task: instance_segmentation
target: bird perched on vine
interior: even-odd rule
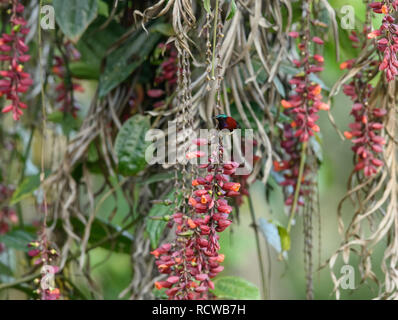
[[[236,129],[237,129],[241,128],[238,122],[233,118],[224,114],[220,114],[215,117],[218,123],[217,124],[217,129],[220,130],[227,129],[231,132]]]

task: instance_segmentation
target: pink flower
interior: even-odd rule
[[[77,102],[75,98],[74,93],[79,92],[85,92],[81,85],[74,82],[73,79],[67,79],[68,75],[66,70],[64,58],[59,56],[54,56],[55,62],[52,69],[53,73],[58,77],[60,82],[55,89],[57,93],[56,101],[59,105],[59,110],[66,113],[70,113],[75,119],[77,117],[77,113],[80,109],[80,106]],[[64,45],[64,46],[68,60],[77,61],[80,59],[80,54],[74,47],[72,43],[68,41]]]
[[[23,63],[27,62],[31,58],[26,53],[29,49],[25,42],[25,37],[29,30],[26,26],[26,22],[23,17],[24,6],[17,0],[13,0],[12,3],[10,23],[11,23],[11,30],[9,34],[3,34],[0,40],[0,61],[8,62],[7,65],[7,69],[0,71],[0,75],[4,78],[0,80],[0,96],[4,95],[11,103],[7,105],[2,109],[2,113],[12,112],[14,120],[19,120],[23,113],[22,109],[26,109],[27,105],[20,101],[20,94],[26,92],[32,84],[32,81],[30,75],[24,71]]]
[[[167,288],[166,294],[172,299],[207,299],[209,288],[214,288],[214,283],[209,280],[215,276],[224,269],[220,264],[224,259],[224,255],[219,254],[220,245],[218,233],[223,231],[233,222],[227,218],[232,209],[228,204],[226,189],[239,194],[240,183],[229,181],[231,173],[226,173],[229,171],[233,172],[239,165],[234,162],[218,164],[214,156],[209,156],[206,168],[207,176],[193,179],[192,184],[194,190],[188,200],[188,208],[187,213],[175,213],[172,220],[176,225],[176,239],[170,244],[164,244],[150,253],[156,257],[156,264],[160,273],[167,274],[167,281],[160,281],[155,283],[156,288]],[[223,148],[219,145],[219,152],[223,153]]]
[[[397,27],[394,16],[398,8],[398,2],[394,0],[395,1],[374,2],[368,5],[375,13],[384,15],[382,23],[378,29],[367,34],[368,39],[375,39],[379,38],[376,43],[377,48],[383,56],[383,58],[379,66],[379,70],[385,73],[387,81],[391,81],[394,80],[398,73],[398,61],[396,56],[397,54],[398,48],[396,44],[398,43]]]
[[[321,38],[317,37],[313,37],[312,40],[313,42],[317,44],[322,45],[324,44],[324,42]]]

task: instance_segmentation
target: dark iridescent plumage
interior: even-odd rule
[[[218,123],[217,124],[217,129],[220,130],[227,129],[232,132],[235,128],[236,129],[240,128],[240,126],[236,120],[224,114],[220,114],[215,117]]]

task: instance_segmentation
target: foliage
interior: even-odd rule
[[[297,276],[297,257],[303,260],[305,288],[306,299],[315,299],[313,273],[328,266],[331,278],[322,281],[333,287],[337,299],[341,297],[340,286],[344,279],[337,270],[340,263],[355,265],[358,269],[361,283],[373,283],[378,290],[367,296],[380,299],[398,299],[397,138],[396,110],[398,62],[397,57],[397,1],[355,1],[355,20],[350,30],[343,25],[342,0],[253,1],[221,0],[176,0],[124,1],[102,0],[0,1],[2,35],[0,44],[0,297],[54,299],[119,298],[142,299],[256,299],[273,297],[280,273],[269,283],[271,264],[285,265]],[[329,195],[325,184],[341,190],[334,179],[336,175],[349,182],[341,200]],[[39,13],[44,4],[54,6],[56,29],[43,28],[43,23],[52,17]],[[94,271],[99,266],[118,278],[108,291],[100,285],[108,273]],[[335,235],[332,253],[322,240],[321,219],[330,235]],[[221,156],[229,152],[230,142],[248,152],[224,161]],[[47,289],[40,286],[48,266],[56,278]],[[235,231],[244,233],[244,239],[224,245]],[[157,156],[165,155],[164,161],[146,163],[150,152]],[[206,137],[199,136],[200,129],[215,129]],[[321,201],[325,199],[336,207],[325,209]],[[340,165],[332,161],[331,155],[342,158]],[[316,269],[313,264],[315,254],[321,261]],[[255,281],[257,263],[260,281]],[[117,267],[130,272],[118,274]],[[313,252],[317,242],[320,253]],[[330,212],[337,207],[336,217]]]

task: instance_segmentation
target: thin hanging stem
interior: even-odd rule
[[[250,192],[248,196],[250,213],[252,221],[252,226],[253,226],[256,244],[257,253],[260,271],[262,284],[262,288],[263,298],[264,300],[268,299],[267,282],[264,270],[263,258],[261,250],[259,236],[255,213],[252,200]]]
[[[217,34],[218,15],[219,4],[219,0],[216,0],[216,5],[214,13],[214,19],[213,38],[212,59],[212,69],[211,76],[213,80],[215,76],[215,64],[216,52]]]
[[[301,184],[303,176],[306,159],[307,142],[304,142],[302,146],[301,157],[300,162],[299,173],[296,186],[293,203],[291,209],[290,215],[287,228],[287,232],[290,233],[292,222],[295,216],[298,202],[299,195],[301,187]]]

